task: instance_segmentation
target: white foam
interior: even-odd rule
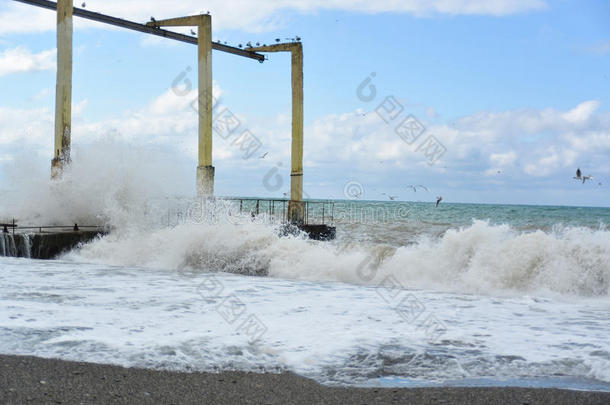
[[[379,384],[378,378],[396,376],[415,385],[447,381],[451,384],[468,379],[524,379],[568,377],[580,381],[576,387],[591,379],[610,391],[610,324],[606,321],[610,303],[606,298],[571,300],[530,298],[498,298],[421,290],[403,290],[400,294],[409,294],[421,304],[422,313],[414,319],[407,318],[414,309],[387,301],[388,295],[382,289],[338,283],[323,283],[281,280],[273,278],[160,270],[66,262],[0,258],[0,307],[0,352],[174,370],[203,370],[236,369],[250,371],[290,370],[314,378],[322,383]],[[248,316],[255,316],[266,328],[254,343],[243,325]],[[236,319],[226,319],[220,309],[229,297],[235,297],[243,304]],[[438,321],[445,330],[433,336],[425,322],[432,317]]]
[[[339,240],[332,244],[309,241],[299,238],[279,238],[277,228],[260,223],[245,221],[238,225],[224,222],[198,225],[186,224],[167,229],[116,233],[86,246],[69,256],[74,260],[84,260],[110,264],[172,269],[198,269],[208,271],[224,271],[245,274],[268,274],[273,277],[314,281],[338,281],[364,285],[378,285],[389,277],[398,281],[403,287],[440,289],[446,291],[518,296],[522,294],[588,296],[608,296],[610,283],[610,231],[579,228],[568,228],[547,233],[540,231],[524,233],[515,231],[506,225],[494,226],[478,221],[468,228],[447,231],[441,238],[422,237],[418,243],[397,248],[376,244],[361,243],[345,246]]]

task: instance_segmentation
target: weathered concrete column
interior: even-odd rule
[[[198,15],[197,16],[183,17],[149,22],[147,25],[156,27],[167,26],[198,26],[198,113],[199,117],[198,136],[198,164],[196,175],[197,195],[212,197],[214,193],[214,168],[212,164],[212,148],[213,144],[212,127],[212,109],[213,105],[212,84],[212,53],[211,30],[211,15]]]
[[[291,57],[291,74],[292,96],[292,134],[291,157],[291,200],[289,204],[289,218],[291,222],[299,223],[303,223],[304,219],[303,188],[303,122],[304,118],[303,99],[303,55],[301,43],[295,43],[292,48]]]
[[[73,0],[57,0],[57,69],[55,115],[54,148],[54,159],[52,160],[51,177],[55,178],[59,176],[64,167],[70,163],[71,125],[72,74],[73,12]]]
[[[213,118],[212,114],[213,100],[212,69],[211,16],[205,14],[198,27],[198,75],[199,97],[198,101],[199,119],[199,142],[197,176],[197,191],[199,196],[208,196],[212,197],[214,194],[214,174],[215,170],[212,164],[212,151],[213,143],[212,124]]]
[[[303,56],[302,45],[299,41],[290,43],[280,44],[250,48],[246,49],[257,52],[291,52],[291,76],[292,98],[292,135],[291,158],[291,198],[288,209],[288,220],[293,223],[298,224],[303,224],[305,219],[305,204],[303,201],[303,122],[304,118],[303,101],[304,97],[303,92]]]

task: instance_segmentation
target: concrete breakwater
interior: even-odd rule
[[[100,230],[61,230],[52,232],[22,233],[0,233],[0,256],[32,258],[35,259],[52,259],[74,248],[81,243],[86,243],[101,235],[106,233]]]

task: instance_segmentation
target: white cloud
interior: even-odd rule
[[[610,41],[605,41],[607,42],[601,42],[591,46],[585,48],[586,51],[592,53],[602,55],[604,55],[610,52]]]
[[[600,104],[599,101],[593,100],[591,101],[587,101],[580,104],[574,108],[562,115],[568,121],[574,123],[584,122],[588,120],[591,116],[598,108]]]
[[[16,73],[50,70],[55,69],[56,63],[55,61],[56,49],[45,50],[39,53],[32,53],[24,47],[18,46],[19,47],[3,50],[5,51],[0,52],[0,77],[11,74]]]
[[[235,29],[251,32],[271,31],[287,24],[282,11],[296,11],[302,13],[311,13],[321,10],[335,10],[365,13],[403,13],[418,16],[427,16],[437,14],[462,15],[484,15],[501,16],[541,10],[548,7],[545,0],[407,0],[402,1],[390,0],[270,0],[264,1],[236,0],[229,2],[222,0],[211,0],[202,5],[201,1],[189,0],[177,2],[170,2],[163,0],[147,0],[145,8],[140,0],[114,0],[89,4],[87,9],[135,21],[146,22],[152,15],[158,19],[189,15],[210,11],[213,16],[214,30]],[[55,20],[51,11],[11,2],[0,11],[0,34],[9,33],[41,32],[55,29]],[[93,23],[77,22],[76,27],[103,27],[103,25]]]
[[[53,146],[53,113],[46,108],[30,109],[18,109],[4,108],[0,107],[0,155],[5,160],[12,158],[12,155],[22,150],[26,149],[30,152],[30,156],[35,156],[39,153],[48,150],[50,157]]]
[[[514,151],[510,151],[505,153],[491,153],[489,160],[491,164],[499,166],[508,166],[512,165],[515,161],[517,157],[516,153]]]
[[[333,114],[317,119],[305,128],[305,167],[307,171],[324,170],[324,178],[328,181],[352,177],[365,182],[368,175],[375,181],[387,184],[417,181],[427,185],[435,183],[455,187],[500,184],[507,189],[511,187],[538,187],[530,180],[548,181],[553,178],[570,179],[577,166],[595,176],[610,174],[607,158],[610,153],[610,113],[597,111],[598,102],[588,101],[566,110],[548,109],[530,109],[479,113],[459,119],[455,126],[435,125],[423,121],[427,131],[410,146],[394,133],[395,125],[387,124],[373,112],[365,113],[361,110],[342,114]],[[195,161],[197,156],[197,114],[191,106],[196,99],[196,90],[179,87],[184,93],[169,89],[142,108],[124,113],[121,117],[88,123],[85,113],[74,117],[73,130],[75,142],[85,144],[111,135],[137,145],[153,144],[176,153],[176,161]],[[243,127],[227,139],[214,135],[214,160],[223,173],[240,171],[246,166],[266,173],[272,165],[282,162],[282,170],[288,171],[290,159],[290,117],[279,115],[273,119],[239,115]],[[13,110],[0,108],[0,158],[10,159],[11,151],[20,148],[34,149],[40,155],[50,157],[52,145],[53,113],[47,110]],[[263,146],[260,151],[269,153],[266,159],[242,160],[242,153],[232,142],[246,127],[261,140]],[[417,146],[429,135],[433,135],[448,148],[441,160],[432,166]],[[87,106],[85,100],[74,105],[75,112]],[[215,85],[216,96],[221,90]],[[380,197],[369,192],[368,197]]]

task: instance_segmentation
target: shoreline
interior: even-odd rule
[[[610,392],[583,391],[549,388],[485,387],[370,388],[352,387],[327,387],[293,373],[273,374],[227,371],[217,373],[201,372],[178,372],[133,368],[101,364],[48,359],[28,356],[0,355],[0,402],[9,404],[24,403],[54,403],[58,404],[87,403],[102,403],[135,404],[139,403],[192,404],[206,403],[215,404],[334,404],[339,403],[362,404],[418,403],[435,404],[582,404],[610,404]]]

